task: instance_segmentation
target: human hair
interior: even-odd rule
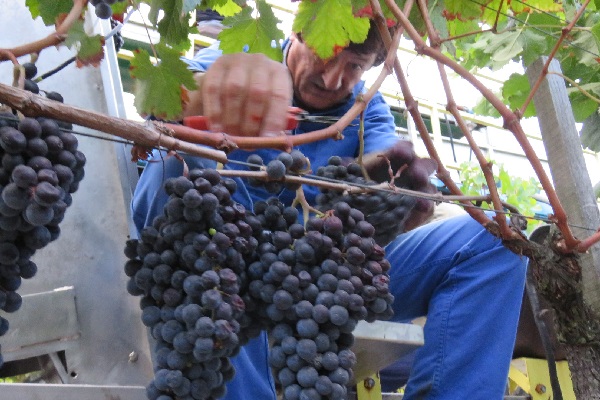
[[[382,39],[375,21],[371,18],[370,25],[367,37],[363,43],[355,43],[351,42],[346,49],[349,51],[359,54],[370,54],[374,53],[377,55],[373,66],[377,66],[384,62],[387,55],[387,50]],[[393,37],[395,30],[395,26],[387,29]]]

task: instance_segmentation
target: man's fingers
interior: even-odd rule
[[[202,89],[203,108],[204,114],[208,119],[210,125],[209,128],[214,131],[224,131],[224,126],[221,117],[223,113],[222,100],[222,84],[227,76],[229,68],[224,58],[219,58],[208,70],[205,75],[203,81]]]
[[[261,132],[265,115],[265,111],[269,106],[271,94],[272,80],[272,74],[269,68],[268,60],[262,59],[263,55],[255,54],[257,61],[260,64],[265,63],[266,65],[262,68],[258,68],[252,71],[249,78],[248,91],[252,95],[246,99],[243,112],[243,124],[244,130],[241,134],[245,136],[258,136]]]
[[[246,135],[243,131],[242,114],[245,103],[249,101],[248,96],[249,92],[248,88],[250,80],[250,76],[251,72],[246,69],[243,63],[234,61],[229,70],[225,81],[222,88],[223,92],[221,96],[221,100],[223,109],[223,113],[220,117],[223,123],[224,131],[234,135]]]
[[[210,123],[209,130],[224,132],[234,135],[253,136],[265,136],[282,134],[287,124],[287,117],[288,107],[291,103],[292,93],[291,79],[285,66],[272,60],[261,54],[251,54],[242,53],[222,56],[210,67],[205,75],[201,89],[204,114]]]
[[[288,71],[283,65],[278,64],[272,69],[273,74],[271,78],[271,93],[269,106],[265,114],[260,134],[264,136],[273,136],[278,135],[285,130],[287,123],[288,108],[291,104],[292,88],[292,82]]]

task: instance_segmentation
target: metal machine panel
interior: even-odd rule
[[[9,321],[9,330],[5,335],[0,337],[0,344],[2,348],[2,354],[5,361],[12,361],[68,349],[79,337],[79,328],[75,304],[75,295],[73,287],[64,287],[50,291],[27,295],[23,296],[23,304],[17,312],[9,314],[2,312],[0,314]]]
[[[17,399],[30,400],[136,400],[147,400],[145,388],[140,386],[111,386],[93,385],[71,384],[67,385],[61,384],[3,384],[0,393],[0,400],[13,400]]]
[[[358,359],[354,369],[354,376],[355,382],[361,381],[379,371],[410,352],[423,345],[424,341],[423,331],[422,327],[418,325],[385,321],[378,321],[371,323],[360,321],[357,325],[353,333],[355,337],[355,341],[352,349]]]

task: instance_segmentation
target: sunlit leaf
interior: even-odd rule
[[[600,152],[600,116],[597,111],[593,113],[583,122],[583,126],[580,135],[581,141],[583,146],[595,152]]]
[[[40,16],[42,19],[45,25],[52,25],[56,23],[56,21],[60,14],[67,14],[73,7],[73,0],[26,0],[26,5],[29,9],[34,19]]]
[[[361,43],[366,39],[370,24],[368,18],[357,18],[353,14],[350,0],[303,0],[300,4],[292,28],[294,32],[300,32],[307,45],[322,59],[328,59],[347,46],[350,42]]]
[[[268,4],[264,0],[260,0],[256,2],[259,14],[257,18],[252,17],[252,9],[248,6],[243,8],[241,12],[231,17],[225,18],[224,24],[231,27],[223,30],[219,35],[220,47],[224,53],[236,53],[244,51],[251,53],[262,53],[277,61],[282,61],[282,53],[280,45],[280,40],[284,39],[284,33],[276,27],[279,21],[274,15]]]
[[[171,119],[179,117],[182,111],[182,86],[189,90],[196,89],[196,84],[192,72],[188,70],[187,65],[181,60],[178,52],[159,43],[156,47],[160,60],[159,65],[151,64],[149,53],[144,50],[137,50],[131,62],[130,72],[132,77],[136,79],[135,94],[135,106],[138,112],[143,115],[152,114],[160,118]]]
[[[80,66],[90,65],[94,66],[98,66],[104,57],[104,37],[101,35],[88,36],[84,29],[83,23],[82,19],[77,21],[75,21],[68,32],[65,44],[69,47],[77,51],[77,65]]]
[[[522,74],[517,74],[515,73],[510,75],[509,79],[504,82],[502,89],[502,94],[505,101],[512,110],[520,109],[524,104],[530,92],[530,87],[529,82],[526,76]],[[532,101],[530,102],[524,113],[523,117],[531,117],[535,115],[535,109]]]
[[[458,19],[462,21],[471,20],[479,17],[482,13],[482,6],[475,1],[455,0],[446,0],[445,2],[446,8],[445,15],[448,20]]]

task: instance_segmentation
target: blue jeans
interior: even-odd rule
[[[428,316],[424,330],[425,344],[415,352],[404,399],[501,399],[504,393],[515,338],[524,286],[527,259],[516,255],[504,247],[501,242],[470,217],[466,215],[432,223],[400,236],[386,248],[388,258],[392,265],[390,287],[395,296],[394,308],[396,321],[405,321],[421,316]],[[398,364],[381,371],[383,391],[391,391],[397,388]]]

